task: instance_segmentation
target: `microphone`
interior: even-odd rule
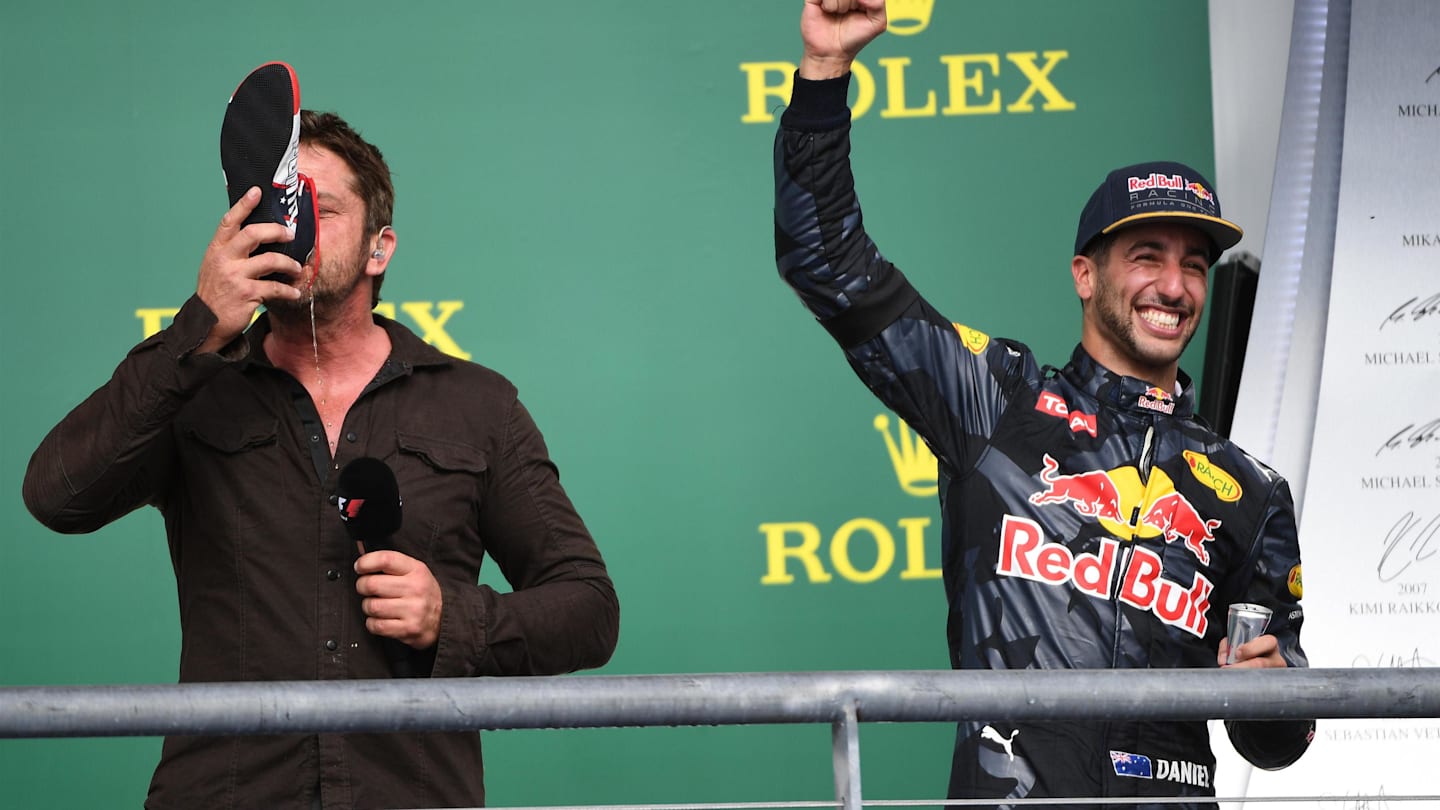
[[[335,495],[340,517],[351,540],[360,542],[367,551],[394,549],[390,539],[402,525],[402,502],[394,472],[381,460],[371,457],[362,457],[349,462],[339,473]],[[429,674],[434,652],[422,655],[397,639],[385,637],[382,641],[394,677],[423,677]]]
[[[362,457],[349,462],[339,474],[336,491],[339,513],[349,537],[364,544],[367,551],[390,549],[390,537],[400,528],[402,521],[402,503],[394,473],[384,461],[371,457]]]

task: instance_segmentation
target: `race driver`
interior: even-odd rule
[[[1082,309],[1080,343],[1064,369],[1041,368],[1025,346],[949,321],[919,296],[865,232],[849,163],[849,110],[846,105],[851,62],[886,27],[885,0],[806,0],[802,15],[803,56],[775,144],[777,268],[839,345],[864,383],[925,439],[939,461],[944,583],[949,604],[948,639],[953,667],[968,669],[1206,668],[1227,664],[1226,609],[1230,603],[1256,603],[1273,611],[1267,633],[1237,648],[1234,668],[1303,666],[1300,561],[1293,504],[1286,481],[1194,417],[1194,386],[1177,364],[1203,313],[1209,267],[1243,232],[1222,217],[1213,186],[1193,168],[1172,161],[1138,164],[1109,172],[1081,212],[1070,272]],[[1013,723],[1000,717],[959,724],[948,795],[952,798],[1142,797],[1214,797],[1214,762],[1205,721]],[[1235,749],[1260,768],[1283,768],[1303,754],[1314,734],[1313,720],[1227,722]]]

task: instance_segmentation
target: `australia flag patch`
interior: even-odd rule
[[[1111,751],[1110,754],[1115,775],[1148,779],[1152,778],[1152,763],[1149,757],[1125,752]]]

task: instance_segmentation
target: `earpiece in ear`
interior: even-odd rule
[[[382,226],[377,234],[377,242],[371,254],[372,258],[377,259],[381,259],[385,257],[385,251],[379,247],[380,241],[378,240],[383,240],[383,235],[386,230],[393,230],[392,226],[388,225]]]

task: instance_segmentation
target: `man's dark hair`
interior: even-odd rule
[[[380,150],[365,140],[339,116],[328,112],[320,113],[310,110],[301,110],[300,143],[325,148],[341,158],[350,167],[355,179],[355,186],[352,190],[361,198],[365,206],[364,237],[368,239],[379,233],[380,229],[393,222],[394,191],[389,168]],[[378,304],[380,288],[384,278],[383,274],[373,279],[372,306]]]
[[[1118,231],[1096,236],[1086,247],[1082,254],[1093,261],[1098,269],[1103,271],[1107,263],[1111,246],[1116,242]],[[1082,298],[1079,302],[1083,310],[1085,302]]]
[[[1088,244],[1083,254],[1095,262],[1097,266],[1103,268],[1106,264],[1111,246],[1115,243],[1118,232],[1111,232],[1097,237]]]

